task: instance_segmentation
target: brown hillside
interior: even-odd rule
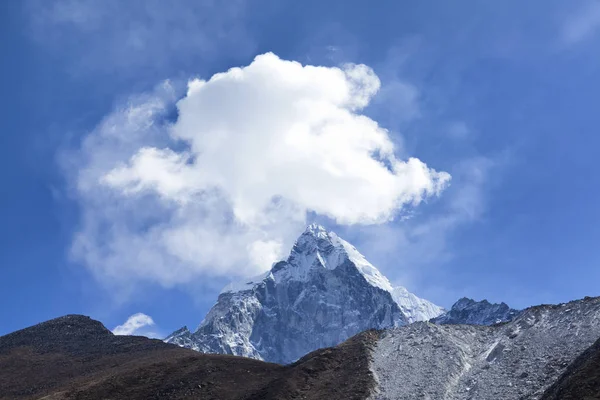
[[[377,334],[372,332],[363,333],[336,347],[315,351],[288,367],[240,357],[203,354],[142,337],[126,336],[115,336],[100,323],[84,316],[69,315],[0,337],[0,399],[44,399],[48,400],[71,399],[200,399],[366,399],[374,386],[374,380],[368,366],[369,354],[368,347],[374,343]]]

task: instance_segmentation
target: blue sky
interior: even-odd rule
[[[155,319],[154,334],[163,335],[186,324],[192,327],[199,323],[225,283],[243,272],[243,256],[250,233],[215,228],[212,238],[197,238],[216,248],[231,249],[202,263],[194,263],[195,253],[211,250],[194,244],[182,251],[190,258],[177,266],[160,252],[132,258],[132,242],[146,250],[143,234],[155,224],[176,223],[179,230],[217,215],[204,209],[166,208],[154,196],[131,196],[124,185],[120,194],[101,187],[81,190],[82,171],[92,173],[110,161],[122,166],[129,158],[120,159],[119,149],[169,146],[178,157],[204,142],[167,141],[163,132],[185,114],[175,103],[186,96],[186,81],[195,78],[208,80],[213,74],[250,65],[257,55],[272,52],[278,56],[277,69],[287,60],[332,68],[354,63],[367,65],[380,80],[380,88],[356,114],[363,114],[389,131],[388,140],[395,144],[395,161],[415,157],[437,171],[451,174],[451,184],[413,207],[405,207],[392,222],[350,223],[352,218],[306,200],[309,213],[277,215],[278,226],[259,231],[266,238],[251,256],[271,251],[274,238],[287,245],[305,222],[319,221],[354,244],[394,282],[447,308],[460,296],[506,302],[515,307],[564,301],[598,293],[600,220],[598,173],[600,78],[600,5],[597,1],[445,2],[381,1],[378,6],[358,1],[290,2],[238,0],[220,6],[200,1],[178,1],[168,7],[159,1],[42,1],[4,2],[0,5],[2,108],[1,128],[0,272],[0,334],[67,313],[89,314],[113,328],[140,311]],[[141,110],[152,114],[152,124],[145,126],[143,142],[136,135],[138,127],[124,111]],[[115,217],[124,226],[122,248],[105,239]],[[110,127],[130,143],[103,141]],[[112,184],[125,185],[124,175],[115,174]],[[190,124],[205,123],[189,114]]]

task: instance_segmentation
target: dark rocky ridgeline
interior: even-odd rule
[[[543,395],[542,400],[600,400],[600,339],[599,339],[573,362],[560,377]]]
[[[41,399],[49,400],[72,399],[216,399],[222,400],[283,399],[366,399],[374,386],[374,380],[369,368],[369,349],[377,341],[375,332],[365,332],[336,347],[319,350],[308,355],[292,365],[284,366],[241,357],[204,354],[143,337],[115,336],[100,323],[84,316],[69,315],[0,337],[0,399]]]
[[[39,354],[56,353],[61,353],[76,357],[83,356],[90,359],[112,354],[126,353],[171,348],[160,340],[152,340],[144,337],[134,336],[118,336],[114,335],[98,321],[94,320],[89,317],[80,315],[67,315],[0,337],[0,354],[6,354],[12,350],[25,347]]]

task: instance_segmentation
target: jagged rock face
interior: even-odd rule
[[[540,399],[545,390],[561,375],[573,360],[600,337],[600,297],[586,299],[553,306],[544,305],[527,309],[511,322],[492,326],[458,325],[437,325],[429,323],[416,323],[408,326],[386,331],[378,343],[373,354],[372,368],[379,382],[378,390],[373,399],[392,399],[497,400]]]
[[[220,295],[217,302],[194,333],[183,329],[173,334],[165,341],[204,352],[240,355],[280,363],[289,363],[316,349],[335,345],[364,330],[402,326],[415,320],[424,320],[441,313],[443,309],[413,295],[403,288],[396,288],[352,246],[335,235],[316,225],[311,225],[296,242],[287,260],[276,263],[268,273],[253,279],[226,287]],[[394,298],[404,300],[400,306]]]
[[[496,303],[492,304],[485,300],[479,302],[466,298],[461,298],[452,306],[451,310],[430,321],[439,324],[460,324],[483,325],[492,325],[498,323],[507,322],[512,320],[519,315],[520,311],[510,308],[506,303]]]

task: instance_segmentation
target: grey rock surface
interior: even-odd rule
[[[600,337],[600,298],[588,298],[564,304],[536,306],[525,310],[513,321],[492,326],[458,325],[438,325],[426,322],[419,322],[403,327],[385,330],[373,353],[372,369],[378,381],[377,393],[373,394],[372,399],[488,400],[539,399],[545,390],[554,382],[573,360]]]
[[[596,400],[600,399],[600,338],[593,345],[580,355],[552,385],[546,391],[542,397],[542,400]]]

